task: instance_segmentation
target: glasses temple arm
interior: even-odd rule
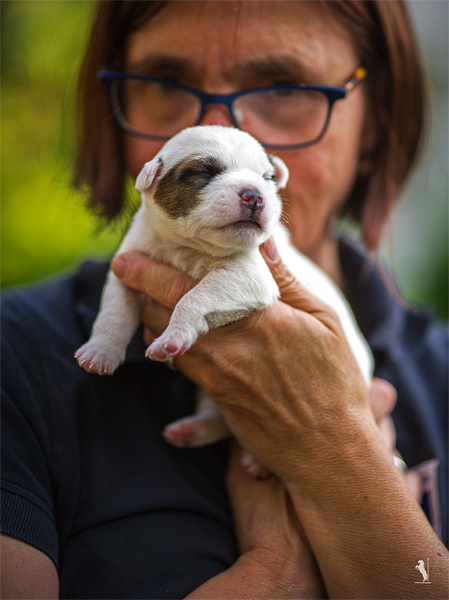
[[[354,74],[350,80],[346,83],[344,87],[347,93],[351,91],[361,82],[366,78],[367,72],[365,68],[361,67],[360,67],[358,68],[357,68]]]

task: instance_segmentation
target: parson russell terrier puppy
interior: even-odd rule
[[[282,208],[277,190],[286,186],[289,171],[279,158],[268,156],[262,146],[249,134],[233,128],[217,126],[196,126],[182,131],[167,142],[154,159],[145,164],[136,181],[136,189],[141,192],[142,203],[117,253],[138,250],[186,272],[200,282],[177,303],[166,330],[145,350],[147,356],[160,362],[185,353],[200,336],[215,328],[235,321],[255,310],[271,306],[279,296],[278,288],[258,249],[273,233],[280,256],[302,284],[318,297],[332,307],[339,317],[346,336],[368,386],[372,375],[371,353],[340,290],[324,272],[291,245],[287,232],[279,222]],[[75,354],[80,365],[88,372],[111,375],[125,358],[126,349],[140,322],[142,295],[124,286],[110,270],[103,292],[100,309],[89,340]],[[201,446],[230,435],[219,412],[204,392],[199,394],[197,414],[168,425],[163,434],[169,442],[178,446]],[[255,475],[263,475],[254,459],[246,455],[247,469]]]

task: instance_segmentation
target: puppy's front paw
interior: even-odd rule
[[[172,357],[181,355],[188,350],[188,346],[182,343],[182,341],[177,342],[172,340],[165,342],[159,338],[155,339],[147,349],[145,355],[149,358],[159,361],[165,361]]]
[[[112,375],[116,369],[124,360],[124,356],[120,356],[117,352],[108,351],[93,342],[89,341],[78,349],[75,356],[80,366],[88,372],[103,375]]]
[[[177,326],[167,328],[162,335],[155,339],[146,350],[145,355],[152,359],[160,361],[165,361],[172,357],[179,356],[183,354],[192,347],[200,335],[202,335],[208,331],[206,327],[202,330],[197,332],[187,328]]]

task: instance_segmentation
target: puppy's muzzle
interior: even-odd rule
[[[247,188],[238,193],[241,199],[242,213],[242,217],[256,221],[257,221],[261,213],[264,208],[264,200],[262,194],[255,188]]]

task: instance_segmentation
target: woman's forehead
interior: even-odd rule
[[[305,83],[329,83],[320,80],[320,75],[328,77],[327,72],[338,71],[338,66],[342,65],[345,73],[356,67],[355,49],[349,34],[319,1],[250,0],[246,2],[227,0],[183,1],[178,0],[169,2],[141,28],[130,36],[127,47],[127,69],[137,72],[163,75],[164,69],[183,71],[189,76],[188,71],[209,71],[208,76],[213,80],[213,72],[219,71],[221,79],[226,76],[231,80],[248,77],[252,74],[263,77],[277,76],[296,77]]]

